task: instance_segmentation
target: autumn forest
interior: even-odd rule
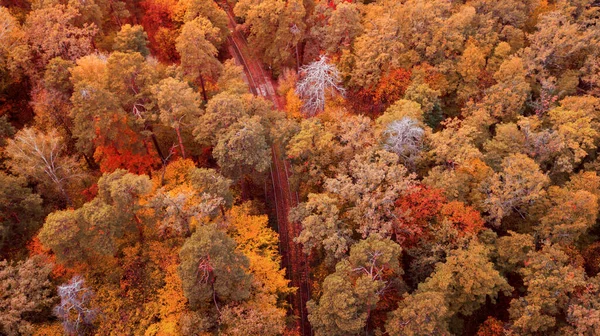
[[[585,0],[0,0],[0,335],[52,335],[401,336],[600,335],[600,2]]]

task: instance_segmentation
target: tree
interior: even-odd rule
[[[301,222],[302,230],[295,241],[302,244],[305,253],[310,254],[313,249],[318,248],[324,249],[326,253],[338,259],[345,255],[351,242],[351,232],[340,218],[340,211],[336,205],[337,201],[325,194],[308,194],[308,201],[300,204],[297,207],[290,210],[290,220],[293,222]]]
[[[343,206],[348,208],[345,215],[354,222],[352,227],[365,237],[377,233],[383,236],[390,236],[393,232],[393,219],[397,216],[394,211],[395,207],[394,202],[414,186],[414,176],[408,174],[406,168],[398,163],[399,159],[396,154],[384,151],[370,150],[363,154],[359,154],[350,162],[347,174],[339,174],[334,178],[326,179],[325,189],[330,193],[339,197],[342,201]]]
[[[85,282],[82,276],[76,275],[66,284],[59,286],[57,291],[61,301],[54,309],[55,314],[62,322],[64,331],[69,334],[84,335],[93,328],[93,323],[97,316],[98,311],[90,306],[91,300],[94,294],[92,290],[84,286]]]
[[[484,69],[486,62],[486,56],[473,40],[469,40],[467,43],[462,55],[457,64],[457,71],[460,75],[462,80],[457,90],[457,100],[462,103],[466,102],[470,99],[475,98],[479,91],[479,81],[481,73]]]
[[[222,42],[224,42],[229,34],[230,34],[228,26],[229,19],[227,13],[218,4],[213,1],[207,0],[184,0],[177,2],[175,8],[176,10],[175,15],[177,20],[185,23],[193,20],[199,17],[205,18],[209,20],[213,26],[219,29],[219,39],[213,42],[216,42],[215,47],[219,48]]]
[[[296,92],[300,98],[304,100],[304,109],[307,116],[314,116],[319,112],[324,110],[326,99],[338,93],[343,94],[345,90],[340,84],[340,75],[335,65],[330,64],[327,56],[321,56],[318,61],[313,62],[308,65],[304,66],[300,69],[300,79],[297,83],[296,88]]]
[[[361,19],[360,12],[356,3],[352,3],[340,2],[336,7],[329,18],[326,26],[324,30],[324,36],[319,36],[325,50],[334,55],[342,49],[350,49],[351,45],[354,40],[362,31]]]
[[[201,86],[204,101],[208,101],[205,84],[205,79],[216,79],[221,69],[221,65],[217,58],[218,51],[212,40],[218,40],[219,36],[219,29],[213,26],[210,21],[202,17],[199,17],[184,24],[182,28],[181,33],[176,40],[176,47],[181,59],[181,65],[184,71],[195,80],[199,79]]]
[[[66,60],[74,61],[79,58],[90,53],[92,49],[92,40],[97,31],[97,27],[93,24],[86,23],[81,27],[75,26],[74,21],[80,14],[77,9],[71,6],[59,4],[38,9],[31,11],[27,16],[24,27],[32,56],[38,69],[42,69],[52,58],[60,57]]]
[[[9,336],[17,335],[32,334],[36,329],[32,323],[35,318],[45,314],[45,311],[49,309],[55,300],[53,292],[53,287],[48,277],[52,269],[52,265],[47,263],[43,257],[35,256],[24,261],[19,262],[15,264],[10,264],[5,260],[0,262],[0,331]]]
[[[334,140],[335,136],[319,119],[312,118],[303,120],[300,124],[300,129],[290,140],[286,149],[286,153],[293,163],[294,173],[295,178],[302,179],[303,183],[306,187],[305,196],[310,191],[317,192],[322,188],[325,178],[334,176],[335,168],[339,158],[336,154],[338,148]]]
[[[307,304],[309,319],[316,335],[352,335],[360,333],[367,323],[371,312],[375,307],[381,296],[391,285],[391,278],[402,274],[399,261],[401,250],[400,246],[388,239],[381,239],[374,235],[353,245],[348,259],[340,261],[336,266],[336,271],[325,279],[323,285],[323,292],[318,302],[310,300]]]
[[[113,48],[115,51],[128,52],[139,52],[142,56],[146,57],[151,53],[147,47],[148,41],[148,37],[142,26],[138,25],[133,26],[129,24],[124,24],[121,28],[114,40]]]
[[[153,196],[148,200],[148,206],[154,209],[155,215],[158,219],[158,227],[159,233],[166,236],[173,235],[189,236],[193,228],[203,224],[207,220],[215,217],[219,211],[225,216],[225,206],[230,206],[233,200],[230,190],[231,181],[225,178],[212,169],[196,168],[192,160],[178,160],[171,163],[164,169],[160,184],[160,188],[153,192]]]
[[[524,207],[529,205],[536,201],[540,197],[543,190],[549,183],[549,178],[541,172],[538,165],[531,159],[525,155],[521,154],[513,154],[504,159],[502,165],[502,171],[494,175],[487,187],[488,197],[484,202],[483,206],[489,213],[489,218],[498,226],[503,218],[516,212],[523,216]]]
[[[423,283],[419,285],[418,291],[422,293],[431,292],[438,292],[444,295],[450,315],[460,313],[466,316],[471,315],[489,299],[494,303],[500,291],[507,295],[513,290],[505,278],[501,276],[487,256],[487,251],[483,245],[473,242],[468,249],[458,249],[447,258],[445,263],[438,264],[434,273]]]
[[[548,190],[547,200],[544,205],[540,205],[544,207],[544,215],[540,220],[540,224],[535,228],[537,233],[541,239],[547,239],[553,243],[558,243],[568,245],[573,244],[593,226],[596,222],[598,211],[598,201],[597,196],[585,190],[569,190],[565,188],[560,188],[556,186],[551,186]]]
[[[384,139],[383,148],[397,154],[406,166],[414,169],[416,162],[421,153],[423,144],[422,144],[425,131],[419,124],[417,121],[408,117],[405,117],[401,119],[391,122],[383,133]]]
[[[376,103],[383,103],[387,105],[394,103],[405,96],[406,91],[411,83],[411,72],[405,69],[401,68],[391,71],[382,77],[374,93],[373,102]]]
[[[66,155],[63,139],[57,135],[55,131],[51,131],[47,134],[38,131],[33,128],[24,128],[17,133],[14,139],[9,139],[6,151],[11,158],[10,165],[14,171],[52,189],[56,189],[68,204],[71,200],[67,191],[68,183],[81,175],[77,162],[72,158]]]
[[[153,87],[153,92],[157,101],[160,113],[159,116],[161,122],[166,125],[173,128],[176,132],[180,150],[183,158],[186,158],[185,150],[181,133],[181,126],[195,121],[200,113],[199,104],[199,98],[192,88],[186,83],[180,80],[173,78],[166,78]],[[177,94],[173,94],[175,91]]]
[[[0,94],[4,95],[5,90],[20,80],[23,72],[20,66],[24,67],[27,60],[28,49],[25,43],[26,37],[22,28],[19,24],[16,18],[12,16],[8,8],[4,7],[0,7],[0,72],[3,76],[0,80]]]
[[[240,206],[234,206],[228,214],[226,223],[228,235],[236,241],[238,250],[244,254],[249,260],[249,272],[253,278],[250,299],[240,304],[233,303],[222,309],[220,316],[220,332],[229,335],[242,335],[251,334],[272,335],[281,334],[285,325],[286,310],[284,306],[284,298],[296,289],[289,287],[289,281],[285,277],[285,270],[281,268],[281,259],[278,248],[278,234],[269,227],[267,215],[256,215],[250,204],[246,203]]]
[[[228,306],[223,309],[220,315],[220,328],[219,333],[223,335],[232,336],[257,335],[274,336],[283,334],[285,329],[284,319],[285,317],[285,310],[277,308],[263,302],[253,302],[251,303],[246,303],[236,306]]]
[[[181,263],[179,267],[179,274],[181,278],[184,293],[192,309],[196,310],[211,311],[212,302],[219,311],[219,303],[224,304],[234,301],[240,301],[249,298],[252,276],[246,273],[249,265],[248,259],[236,250],[236,242],[220,231],[213,225],[206,225],[198,228],[191,237],[186,240],[180,252]]]
[[[525,104],[530,94],[531,89],[526,77],[527,73],[524,67],[522,59],[515,57],[506,60],[500,65],[500,69],[494,74],[494,79],[498,82],[485,91],[485,95],[479,105],[487,111],[491,116],[503,121],[514,121],[517,116],[523,113],[525,108]]]
[[[225,133],[219,136],[218,141],[213,150],[213,154],[223,172],[228,176],[239,178],[254,171],[261,173],[267,172],[271,164],[271,151],[268,143],[267,132],[261,124],[261,118],[257,116],[252,117],[244,117],[228,128]]]
[[[244,18],[246,27],[249,28],[249,36],[248,41],[258,52],[264,62],[278,70],[285,64],[290,62],[293,54],[291,50],[296,49],[296,58],[297,64],[301,63],[299,56],[298,45],[304,37],[305,26],[304,21],[306,13],[305,3],[297,0],[290,1],[274,0],[255,2],[251,0],[244,0],[236,3],[234,10],[236,16]]]
[[[589,49],[597,47],[597,37],[594,32],[585,29],[585,25],[575,22],[567,12],[562,10],[556,10],[544,14],[539,20],[536,26],[536,31],[528,38],[530,45],[523,50],[524,59],[529,72],[535,74],[538,78],[542,79],[551,74],[557,75],[572,67],[574,65],[579,63],[574,60]]]
[[[228,91],[240,95],[250,93],[248,85],[244,80],[244,70],[242,66],[238,65],[231,59],[224,62],[222,71],[217,83],[220,92]]]
[[[597,148],[597,142],[600,137],[600,133],[595,126],[600,120],[594,113],[594,108],[589,109],[582,106],[575,105],[572,110],[568,105],[557,107],[549,111],[549,116],[552,123],[552,129],[554,129],[563,146],[558,154],[555,164],[554,169],[559,172],[564,172],[571,173],[581,162],[581,161]]]
[[[247,115],[247,113],[243,98],[236,94],[226,91],[213,96],[208,102],[204,111],[198,120],[198,124],[193,131],[196,141],[204,145],[210,145],[215,146],[217,142],[218,137],[224,133],[227,129],[241,118]]]
[[[443,335],[449,334],[448,327],[448,321],[450,314],[443,293],[439,292],[418,292],[411,295],[406,295],[400,303],[398,308],[394,312],[390,313],[385,329],[388,334],[392,336]]]
[[[290,281],[285,278],[285,270],[281,268],[281,257],[279,253],[279,235],[269,227],[268,216],[253,214],[255,211],[248,202],[240,206],[233,206],[227,215],[227,234],[236,241],[238,251],[242,252],[249,260],[249,266],[248,271],[253,275],[252,298],[248,301],[255,301],[255,303],[249,302],[253,309],[268,309],[264,306],[271,305],[275,308],[281,308],[286,294],[293,293],[294,289],[288,286]]]
[[[566,313],[570,299],[578,289],[586,287],[585,272],[582,267],[577,267],[571,263],[567,254],[557,246],[551,245],[546,245],[539,251],[530,251],[525,262],[525,267],[521,268],[519,272],[523,277],[524,284],[527,288],[527,295],[512,300],[509,311],[513,330],[520,333],[531,333],[551,331],[557,323],[557,318]]]
[[[47,218],[38,236],[42,243],[53,251],[60,262],[72,265],[78,262],[94,260],[95,258],[112,257],[129,242],[143,240],[144,234],[142,224],[136,214],[141,208],[139,202],[142,197],[150,192],[151,184],[148,177],[131,174],[123,170],[117,170],[112,173],[103,175],[98,182],[98,196],[75,211],[71,209],[51,213]]]
[[[496,241],[498,257],[498,261],[497,263],[504,271],[509,272],[517,271],[524,266],[529,257],[529,252],[535,251],[535,244],[533,236],[526,234],[520,234],[513,231],[508,231],[509,235],[501,237]]]
[[[27,186],[24,178],[19,178],[0,172],[0,249],[4,249],[10,245],[15,246],[20,246],[28,240],[40,226],[44,212],[42,208],[42,200],[40,196],[34,193]]]

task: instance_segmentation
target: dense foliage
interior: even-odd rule
[[[600,5],[594,0],[219,0],[0,0],[0,335],[446,335],[598,335],[600,328]]]

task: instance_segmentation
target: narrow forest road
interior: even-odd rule
[[[286,269],[286,277],[291,280],[291,286],[298,288],[297,292],[289,298],[293,315],[297,317],[297,326],[302,336],[311,336],[312,334],[307,315],[306,303],[310,298],[310,293],[307,256],[302,252],[300,245],[294,242],[294,238],[300,233],[300,223],[291,223],[288,219],[288,211],[299,204],[298,192],[292,190],[288,181],[291,171],[290,164],[284,158],[280,144],[274,143],[272,147],[272,162],[270,172],[273,190],[267,192],[267,196],[274,207],[280,241],[280,250],[282,258],[282,264]],[[228,38],[228,47],[231,54],[239,65],[243,66],[247,81],[253,94],[264,97],[272,101],[275,107],[283,113],[283,104],[276,92],[274,82],[264,69],[261,63],[249,47],[246,38],[236,29],[237,25],[231,9],[228,5],[225,9],[229,17],[229,26],[231,34]]]

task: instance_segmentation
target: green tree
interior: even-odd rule
[[[217,143],[213,150],[213,154],[224,174],[235,178],[239,178],[246,174],[254,172],[264,173],[268,170],[271,164],[271,151],[268,142],[268,135],[261,122],[261,118],[257,116],[252,117],[244,117],[228,128],[225,133],[219,136]]]
[[[11,176],[0,171],[0,249],[3,249],[9,245],[16,246],[20,246],[28,240],[40,226],[44,212],[42,208],[42,200],[39,195],[35,194],[27,186],[25,179]]]
[[[193,310],[201,309],[208,312],[214,303],[216,309],[219,309],[219,303],[224,304],[233,301],[240,301],[249,298],[252,278],[246,271],[249,265],[247,258],[236,251],[236,243],[224,233],[217,230],[216,225],[206,225],[198,228],[191,237],[187,239],[180,252],[181,263],[179,267],[179,272],[182,282],[184,293],[189,302],[190,306]]]
[[[194,128],[194,134],[196,141],[204,145],[216,145],[218,136],[223,134],[227,129],[241,118],[247,115],[246,108],[242,97],[229,91],[225,91],[214,96],[209,100],[204,112],[200,117],[198,121],[198,125]]]
[[[398,309],[389,314],[385,329],[389,335],[394,336],[444,335],[449,334],[448,327],[448,320],[450,316],[444,294],[440,292],[418,292],[411,295],[406,295],[400,303]]]
[[[199,102],[199,98],[196,92],[186,83],[180,80],[173,78],[166,78],[153,88],[153,92],[157,101],[160,113],[159,116],[161,122],[175,130],[183,159],[186,157],[185,150],[181,133],[181,126],[195,123],[200,113]]]
[[[181,33],[176,40],[176,47],[181,59],[181,65],[185,73],[195,80],[199,79],[201,87],[204,101],[208,101],[206,90],[205,80],[218,78],[221,68],[221,63],[217,60],[218,51],[212,40],[218,39],[219,33],[219,29],[213,26],[210,21],[202,17],[199,17],[191,21],[186,22],[182,28]]]
[[[340,218],[340,211],[336,205],[337,201],[325,194],[311,194],[308,195],[308,201],[300,204],[297,207],[290,210],[290,220],[293,222],[301,222],[302,230],[295,241],[302,244],[304,252],[308,254],[315,248],[321,248],[325,250],[327,254],[332,256],[338,259],[345,255],[351,242],[351,232]]]
[[[370,316],[381,296],[391,284],[391,278],[399,276],[403,273],[399,264],[401,249],[399,245],[388,239],[380,239],[374,235],[353,245],[348,259],[343,260],[336,265],[336,271],[325,279],[323,283],[323,291],[318,303],[312,300],[307,303],[309,319],[316,335],[357,335],[363,330]]]
[[[99,256],[113,257],[128,241],[142,240],[144,235],[142,224],[136,213],[141,207],[139,203],[140,198],[150,192],[151,184],[148,177],[131,174],[123,170],[117,170],[112,173],[103,175],[98,182],[98,196],[77,210],[65,210],[52,213],[47,217],[44,225],[39,234],[40,239],[44,246],[51,248],[59,261],[69,264],[84,261],[90,261]]]
[[[121,28],[114,40],[113,50],[127,53],[128,52],[138,52],[144,57],[148,56],[150,52],[147,46],[148,44],[148,37],[142,26],[138,25],[133,26],[129,24],[124,24]]]
[[[444,295],[450,315],[460,313],[466,316],[471,315],[484,304],[488,298],[494,303],[500,292],[508,295],[513,289],[494,267],[493,263],[488,259],[488,252],[482,244],[472,243],[468,249],[460,249],[455,251],[447,258],[445,263],[438,264],[434,273],[423,283],[419,285],[418,292],[438,292]]]

